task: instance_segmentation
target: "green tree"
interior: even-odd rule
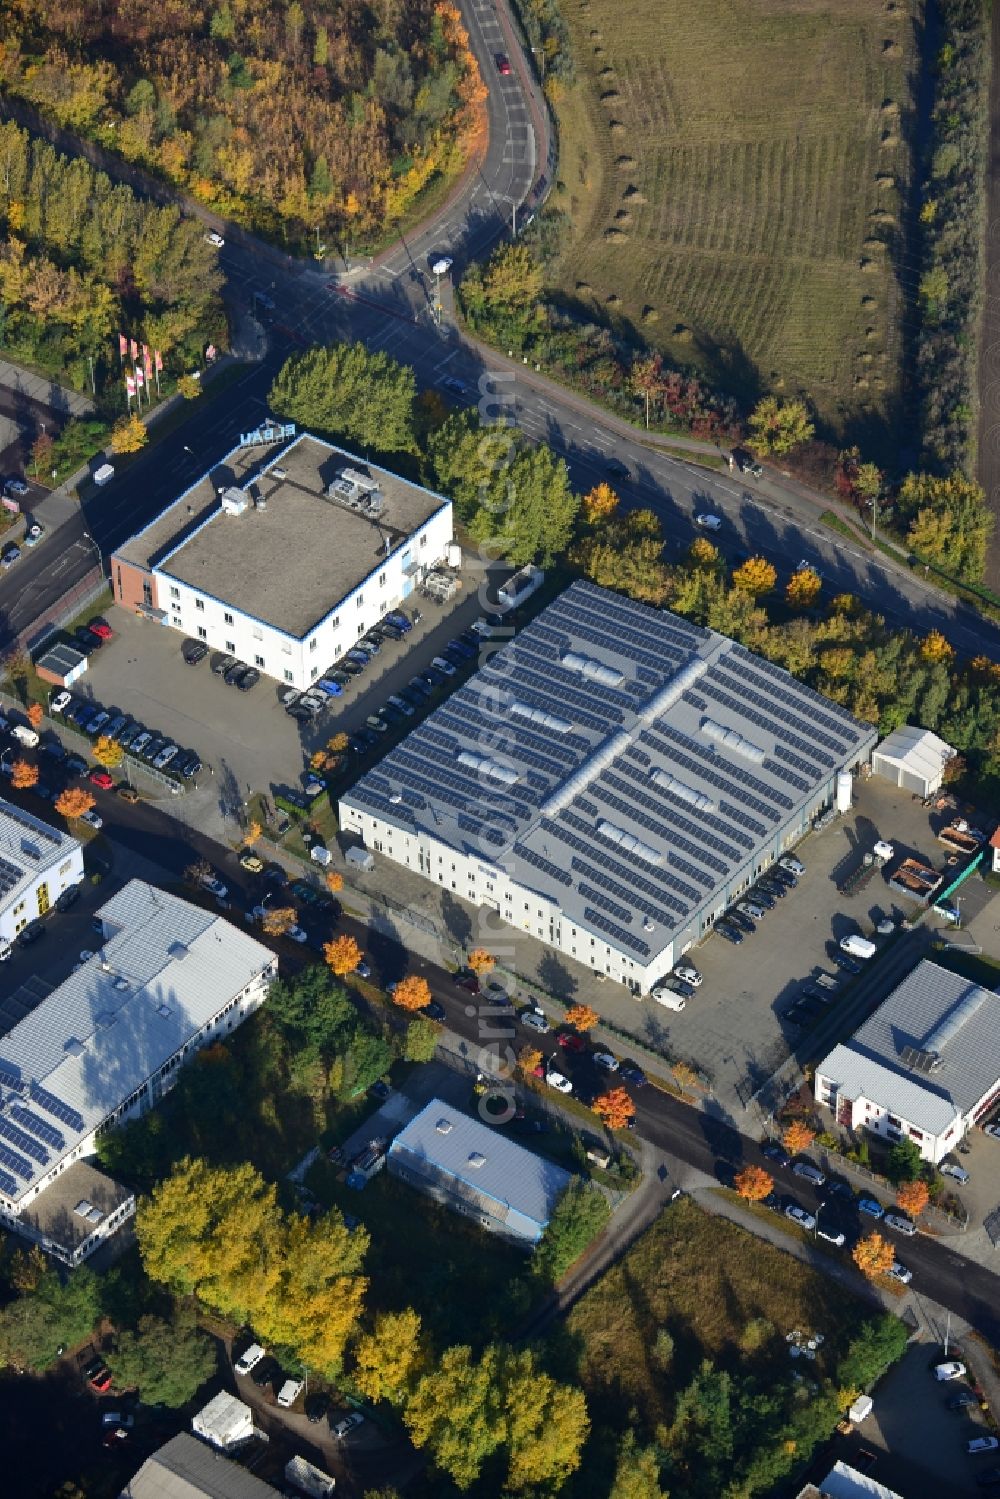
[[[900,1319],[887,1312],[878,1314],[866,1321],[837,1365],[836,1384],[840,1387],[867,1389],[905,1352],[908,1344],[908,1331]]]
[[[572,536],[579,502],[578,496],[570,489],[568,470],[564,460],[556,457],[547,446],[517,450],[508,465],[495,476],[487,494],[481,495],[479,508],[469,523],[470,535],[516,565],[536,561],[547,566],[566,551]]]
[[[982,487],[957,471],[946,477],[923,474],[909,474],[899,489],[897,505],[902,518],[909,523],[908,542],[920,558],[935,563],[965,581],[981,581],[984,572],[987,548],[995,524]]]
[[[502,1410],[498,1376],[498,1354],[494,1348],[487,1348],[479,1362],[475,1362],[471,1348],[463,1344],[446,1349],[435,1366],[421,1377],[407,1403],[403,1417],[414,1446],[428,1448],[437,1466],[450,1476],[460,1490],[467,1490],[479,1476],[484,1462],[501,1445],[503,1435],[501,1427]]]
[[[317,26],[315,35],[313,51],[313,62],[315,67],[326,67],[329,57],[328,29],[324,26]]]
[[[522,444],[519,434],[507,426],[482,422],[476,412],[468,410],[453,414],[429,439],[428,451],[434,478],[438,487],[452,498],[459,518],[467,525],[482,505],[493,505],[492,494]],[[498,495],[497,506],[503,497]]]
[[[55,1270],[48,1269],[38,1280],[34,1290],[20,1296],[0,1310],[0,1363],[40,1372],[52,1367],[62,1350],[82,1343],[90,1336],[101,1315],[101,1286],[94,1273],[84,1266],[79,1268],[63,1283]]]
[[[402,365],[381,352],[369,353],[361,342],[314,348],[288,359],[276,377],[268,398],[275,412],[305,427],[339,436],[381,453],[415,450],[415,379],[412,369]]]
[[[754,451],[762,455],[772,454],[783,455],[811,439],[815,430],[804,403],[798,400],[782,401],[773,396],[766,396],[760,400],[749,418],[749,443]]]
[[[368,1282],[362,1270],[370,1239],[361,1227],[349,1231],[339,1210],[333,1209],[314,1221],[292,1214],[283,1225],[280,1246],[280,1271],[275,1288],[259,1306],[253,1324],[265,1341],[294,1349],[302,1363],[332,1379],[341,1372],[345,1347],[358,1326]]]
[[[888,1157],[886,1174],[894,1184],[912,1181],[918,1177],[923,1165],[923,1160],[919,1147],[912,1139],[903,1138],[891,1147]]]
[[[407,1027],[404,1039],[404,1056],[406,1060],[420,1063],[429,1062],[434,1058],[441,1035],[441,1027],[427,1017],[417,1016]]]
[[[540,299],[543,283],[543,270],[525,243],[518,241],[501,246],[493,253],[483,277],[483,300],[490,308],[511,312],[521,312],[536,305]]]
[[[552,1282],[558,1281],[607,1222],[610,1211],[606,1196],[599,1188],[582,1178],[573,1178],[561,1194],[533,1257],[532,1267],[535,1274]]]
[[[145,446],[148,441],[147,429],[137,414],[134,412],[115,423],[111,437],[111,448],[115,454],[130,454],[138,451]]]
[[[668,1499],[667,1492],[660,1486],[660,1475],[661,1461],[656,1446],[640,1446],[634,1430],[629,1429],[619,1444],[616,1468],[609,1499]]]
[[[137,1388],[144,1404],[179,1408],[187,1403],[204,1383],[215,1374],[217,1366],[216,1346],[211,1338],[199,1330],[195,1317],[189,1309],[178,1313],[171,1322],[149,1314],[139,1319],[137,1329],[120,1332],[113,1352],[107,1355],[107,1364],[119,1388]]]

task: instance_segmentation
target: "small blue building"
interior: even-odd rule
[[[501,1131],[436,1099],[431,1101],[394,1140],[388,1154],[389,1172],[478,1223],[482,1227],[524,1247],[533,1247],[539,1241],[558,1199],[572,1177],[567,1171],[508,1139]]]

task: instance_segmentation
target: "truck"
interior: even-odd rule
[[[838,886],[839,893],[847,898],[863,891],[874,877],[894,857],[894,849],[892,845],[881,840],[875,844],[873,851],[864,853],[861,865],[856,867]]]
[[[964,819],[959,818],[954,820],[937,834],[938,841],[956,853],[971,855],[976,853],[980,847],[981,839],[968,825]]]

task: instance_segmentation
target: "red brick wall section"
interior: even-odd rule
[[[119,561],[117,557],[111,559],[111,578],[113,594],[116,603],[134,613],[144,602],[143,584],[148,583],[152,585],[152,604],[157,605],[157,595],[156,580],[148,570],[134,564]]]

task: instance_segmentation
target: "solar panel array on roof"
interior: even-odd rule
[[[647,919],[656,927],[655,947],[715,909],[730,880],[760,856],[773,857],[786,830],[794,831],[829,793],[835,771],[850,764],[874,742],[873,730],[725,638],[680,619],[579,581],[493,655],[476,676],[343,797],[346,814],[354,806],[413,835],[496,861],[516,884],[554,903],[568,919],[605,933],[631,955],[641,955],[636,924]],[[485,762],[509,766],[517,780],[509,787],[472,768]]]
[[[0,897],[4,896],[17,887],[23,876],[22,870],[5,858],[0,857]]]
[[[0,1191],[4,1192],[8,1197],[13,1198],[18,1197],[20,1189],[15,1178],[4,1171],[0,1170]]]
[[[17,1147],[38,1164],[47,1165],[50,1158],[47,1150],[33,1137],[13,1124],[10,1120],[0,1116],[0,1135],[9,1143]]]
[[[53,1125],[23,1105],[16,1103],[11,1106],[12,1116],[26,1129],[47,1145],[60,1150],[65,1148],[66,1143],[65,1136]]]
[[[81,1114],[75,1109],[69,1106],[38,1083],[33,1081],[30,1088],[30,1096],[40,1107],[73,1130],[78,1132],[83,1130],[84,1122]]]

